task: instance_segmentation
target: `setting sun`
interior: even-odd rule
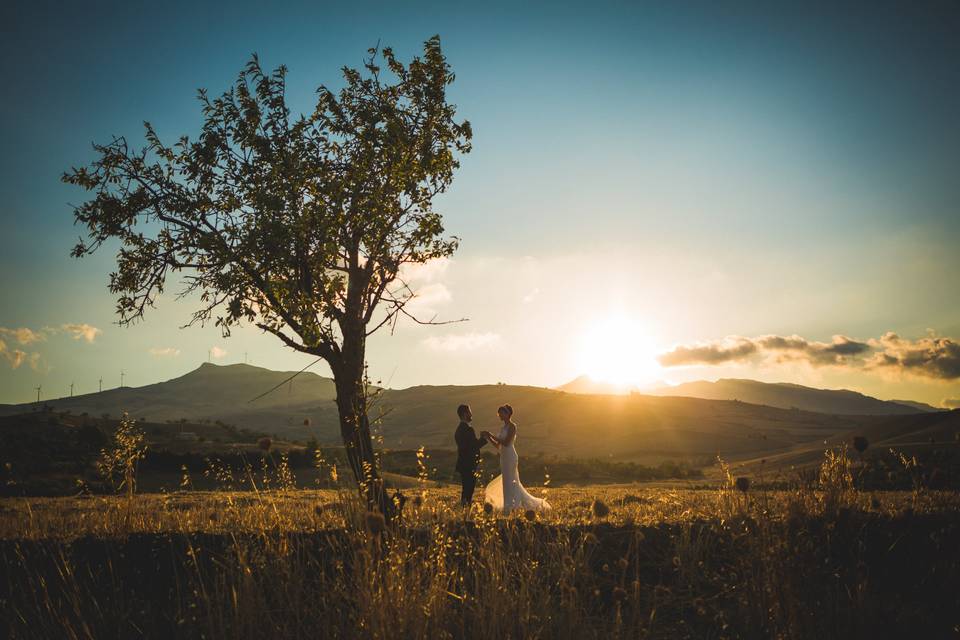
[[[585,333],[582,340],[579,357],[579,370],[594,380],[624,386],[648,384],[656,380],[660,370],[653,341],[640,325],[625,316],[617,314],[609,316],[593,324]]]

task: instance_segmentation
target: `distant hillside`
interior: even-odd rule
[[[597,381],[586,375],[582,375],[567,383],[558,387],[558,390],[571,393],[590,394],[621,395],[639,391],[639,388],[634,385],[619,385],[607,382]]]
[[[720,400],[732,400],[787,409],[795,408],[806,411],[840,415],[903,415],[921,412],[937,411],[935,407],[915,402],[885,401],[848,390],[817,389],[789,383],[767,383],[744,379],[722,379],[715,382],[697,381],[653,390],[648,393],[661,396],[681,396]]]
[[[174,421],[184,419],[191,421],[219,420],[239,426],[276,432],[287,432],[295,425],[302,425],[306,418],[316,419],[328,414],[336,417],[334,384],[332,380],[309,372],[302,373],[291,382],[254,402],[249,401],[283,381],[296,372],[280,372],[244,364],[222,366],[204,363],[197,369],[172,380],[140,387],[125,387],[44,402],[60,410],[69,410],[76,414],[86,413],[98,417],[105,413],[118,417],[124,410],[136,418],[156,422]],[[0,405],[0,415],[13,415],[34,409],[36,404]]]
[[[876,420],[866,416],[835,416],[737,402],[643,395],[584,395],[537,387],[504,385],[424,386],[382,392],[372,406],[371,417],[384,414],[376,427],[386,447],[409,449],[420,447],[453,449],[453,433],[457,420],[455,409],[461,403],[472,404],[477,429],[497,430],[496,407],[507,401],[514,405],[519,426],[518,447],[522,452],[551,454],[580,458],[601,456],[649,462],[665,459],[710,459],[718,453],[732,457],[745,457],[778,451],[870,424]],[[198,369],[174,380],[136,388],[124,388],[49,402],[57,410],[100,417],[104,412],[116,417],[125,410],[134,417],[156,423],[186,419],[192,422],[220,420],[237,427],[276,434],[282,438],[303,440],[312,435],[326,445],[340,442],[333,381],[307,372],[257,402],[248,401],[281,382],[291,374],[240,364],[224,366],[204,364]],[[0,414],[17,414],[35,410],[35,404],[1,407]]]
[[[942,412],[946,410],[941,407],[936,407],[922,402],[898,399],[891,399],[890,402],[914,408],[921,412]]]

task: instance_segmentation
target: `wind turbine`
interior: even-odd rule
[[[40,386],[36,387],[37,395],[37,402],[39,405],[40,401],[40,397],[42,386],[41,384]]]
[[[120,376],[120,388],[123,388],[124,384],[124,378],[125,374],[124,370],[121,369]]]
[[[102,376],[99,380],[99,392],[102,392],[102,383],[103,381]]]
[[[70,385],[70,397],[72,398],[74,394],[74,382],[71,382]]]

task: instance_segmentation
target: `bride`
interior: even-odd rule
[[[514,446],[518,427],[512,420],[513,409],[508,403],[498,408],[498,415],[503,425],[498,435],[487,434],[488,440],[499,450],[500,458],[501,474],[487,485],[485,491],[485,502],[489,503],[496,509],[508,513],[514,509],[535,510],[544,510],[552,508],[545,499],[538,498],[527,492],[520,482],[518,470],[518,455]]]

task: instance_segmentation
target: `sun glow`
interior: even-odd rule
[[[594,380],[625,387],[646,385],[656,381],[662,369],[656,359],[656,346],[646,331],[626,316],[618,315],[611,315],[595,323],[583,336],[579,357],[579,370]]]

